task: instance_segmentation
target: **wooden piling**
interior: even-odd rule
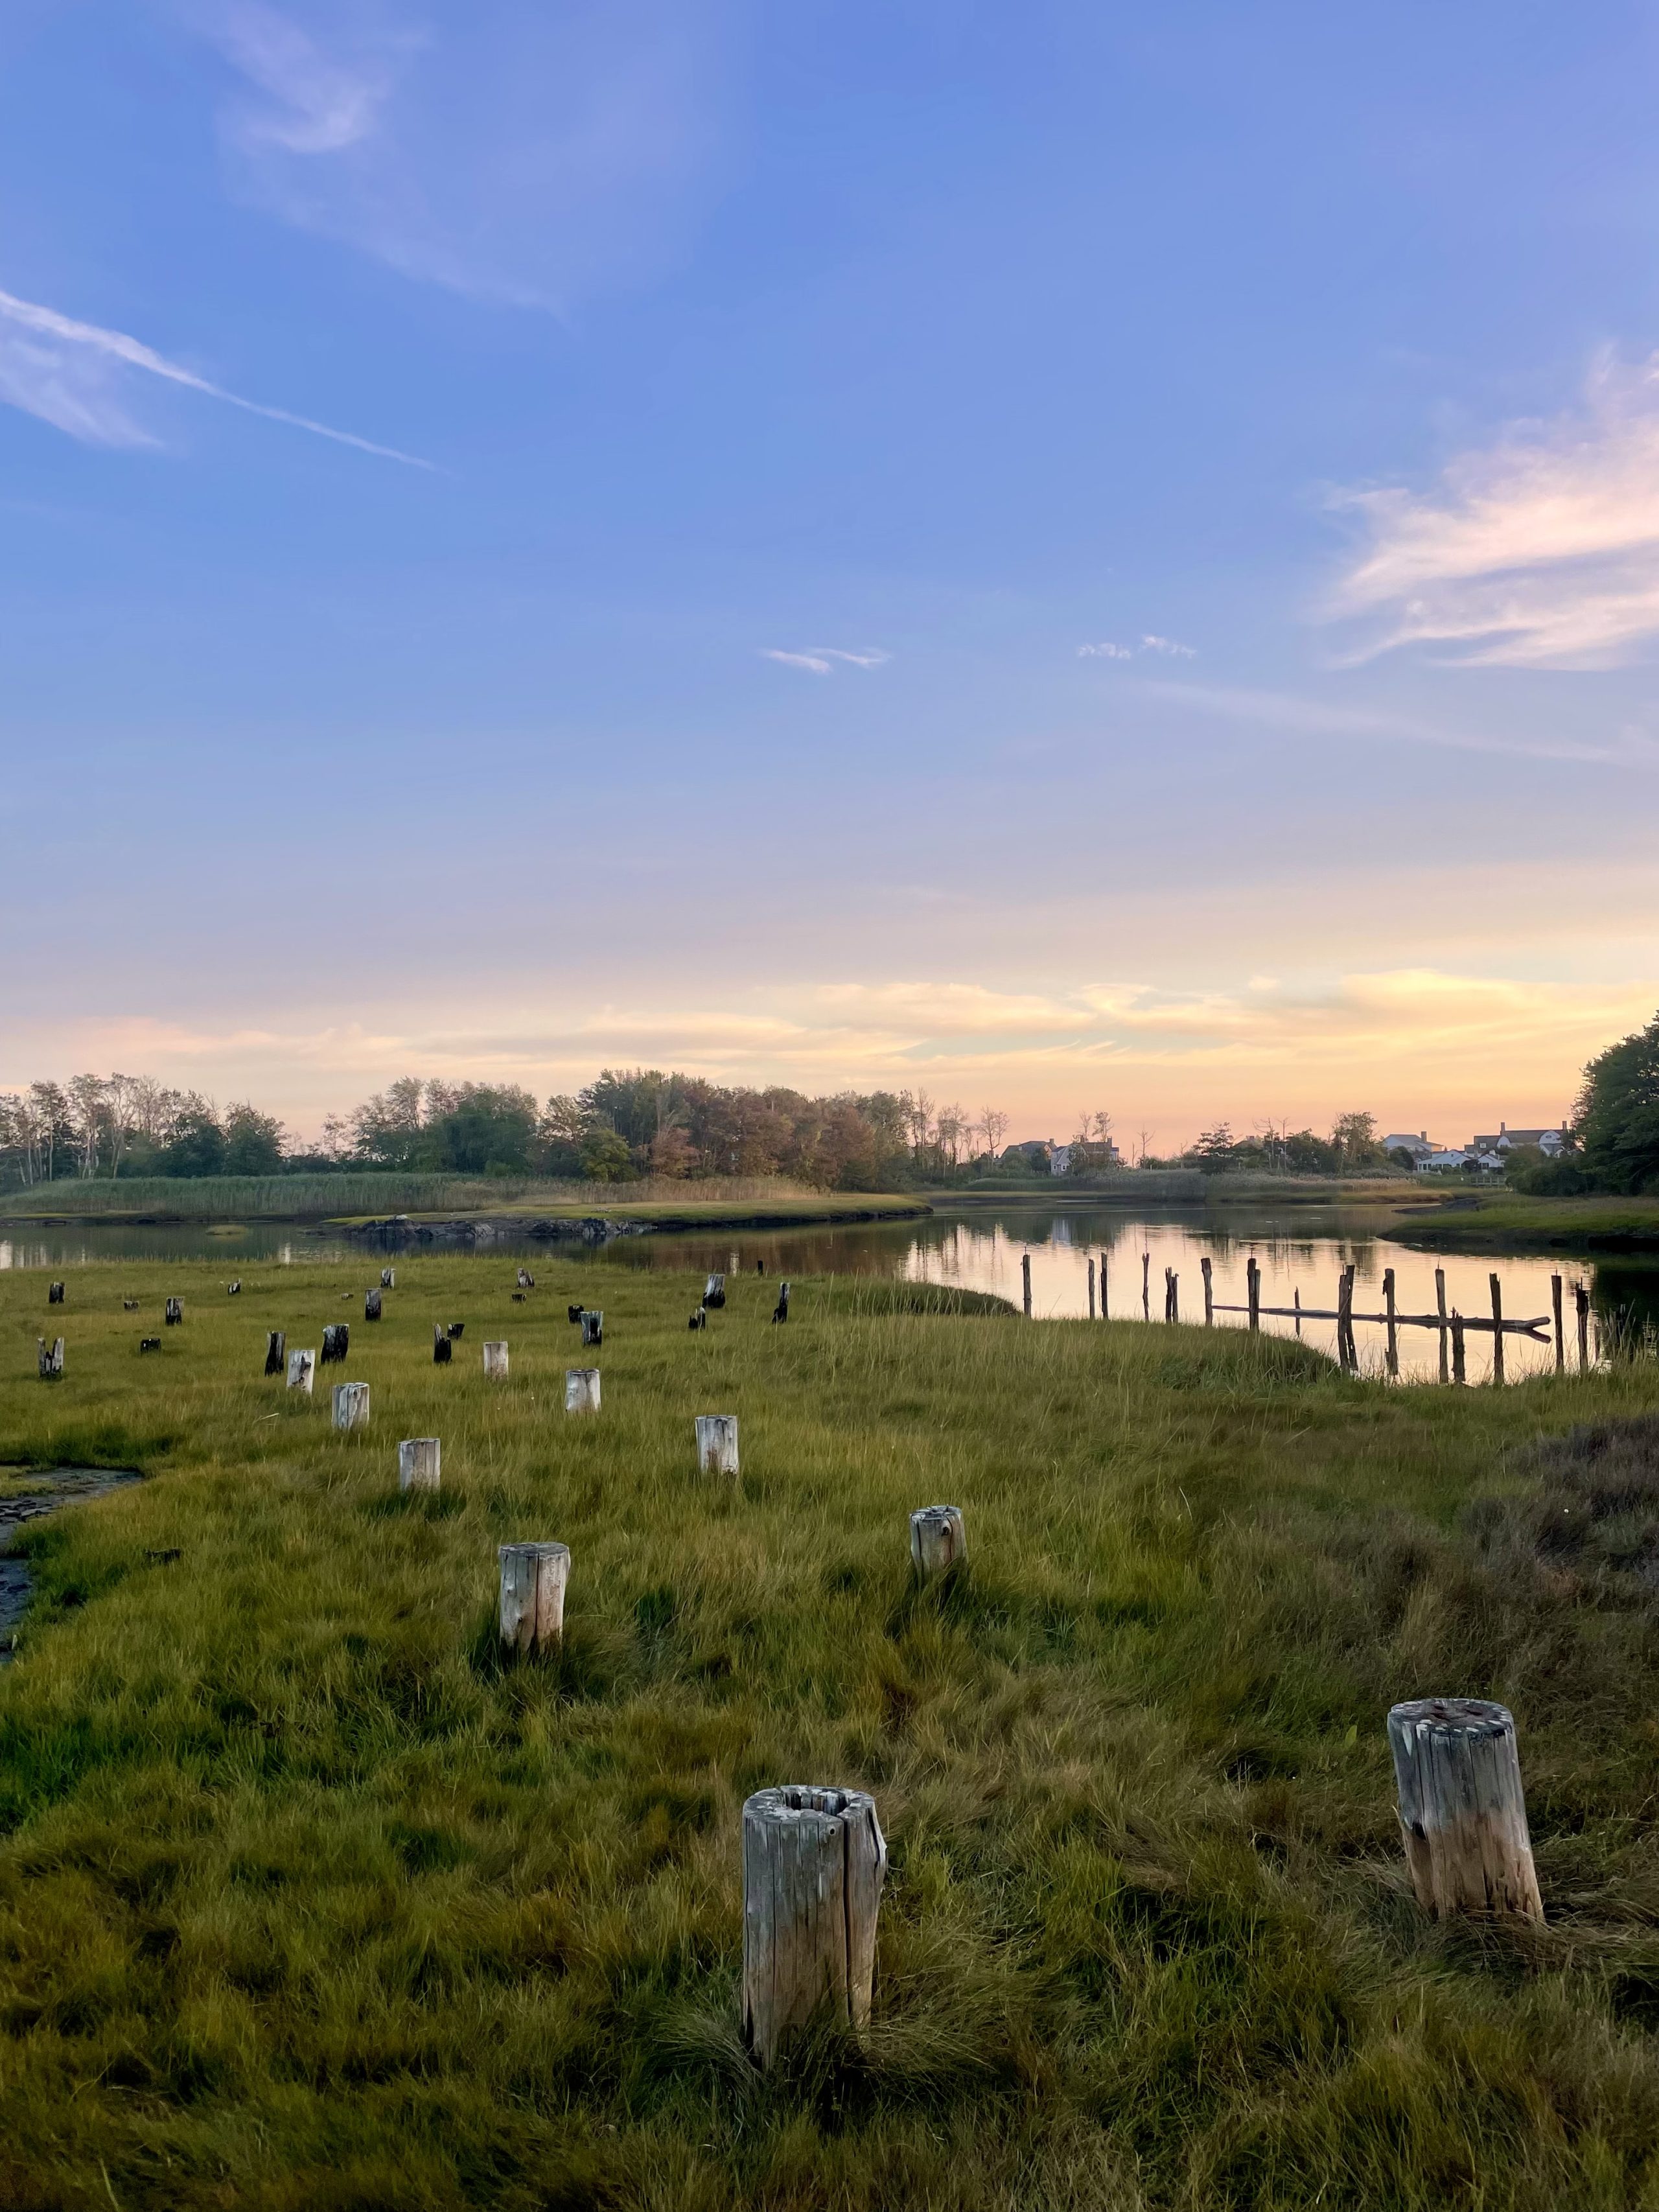
[[[568,1547],[557,1542],[520,1542],[498,1546],[499,1586],[498,1630],[503,1653],[526,1660],[556,1650],[562,1643],[564,1601],[570,1561]]]
[[[346,1323],[324,1325],[320,1364],[343,1363],[349,1352],[349,1325]]]
[[[380,1274],[380,1285],[383,1289],[394,1288],[396,1284],[396,1269],[388,1267],[382,1269]]]
[[[48,1287],[48,1305],[58,1305],[65,1304],[65,1284],[62,1281],[50,1282]]]
[[[453,1345],[450,1336],[442,1324],[434,1324],[433,1364],[453,1364]]]
[[[526,1269],[521,1267],[517,1269],[517,1287],[521,1291],[533,1289],[535,1285],[535,1277]]]
[[[1350,1262],[1343,1267],[1339,1280],[1338,1302],[1338,1348],[1340,1363],[1352,1370],[1357,1369],[1358,1362],[1352,1322],[1352,1303],[1355,1267]]]
[[[760,2065],[769,2065],[789,2039],[821,2011],[859,2031],[868,2026],[872,2006],[878,1913],[887,1857],[873,1799],[862,1792],[801,1784],[757,1791],[744,1802],[743,1819],[744,1934],[744,2033]]]
[[[707,1310],[701,1305],[690,1315],[689,1328],[692,1330],[706,1330],[708,1319]]]
[[[1551,1276],[1551,1280],[1555,1359],[1554,1364],[1557,1373],[1565,1371],[1565,1348],[1563,1303],[1563,1279],[1558,1272]]]
[[[1387,1717],[1398,1790],[1399,1817],[1409,1871],[1420,1907],[1437,1917],[1467,1914],[1543,1921],[1543,1909],[1529,1840],[1513,1718],[1504,1706],[1486,1701],[1455,1698],[1415,1700],[1394,1706]]]
[[[1299,1285],[1293,1290],[1294,1328],[1296,1335],[1300,1339],[1302,1333],[1302,1314]]]
[[[1206,1328],[1213,1328],[1214,1317],[1212,1264],[1210,1255],[1206,1255],[1200,1261],[1203,1285],[1205,1322]]]
[[[574,1303],[568,1305],[568,1321],[572,1325],[580,1325],[584,1308],[579,1304]]]
[[[702,1415],[695,1417],[697,1462],[701,1473],[737,1475],[739,1472],[738,1417],[734,1415]]]
[[[45,1339],[37,1339],[39,1379],[52,1380],[60,1379],[64,1369],[65,1340],[59,1335],[49,1346]]]
[[[1096,1261],[1091,1255],[1087,1261],[1086,1271],[1087,1279],[1087,1309],[1089,1319],[1092,1322],[1096,1317]]]
[[[1589,1298],[1587,1287],[1582,1281],[1575,1282],[1574,1290],[1579,1369],[1581,1372],[1588,1371],[1589,1367]]]
[[[434,1437],[405,1439],[398,1444],[398,1486],[400,1492],[417,1490],[437,1491],[441,1482],[441,1440]]]
[[[1261,1312],[1261,1273],[1258,1261],[1252,1254],[1247,1261],[1247,1285],[1248,1326],[1251,1332],[1259,1332]]]
[[[377,1322],[382,1318],[382,1291],[378,1288],[370,1288],[364,1295],[364,1318],[366,1322]]]
[[[705,1307],[714,1310],[722,1309],[726,1304],[725,1276],[719,1272],[708,1274],[702,1302]]]
[[[312,1349],[295,1349],[288,1354],[287,1388],[291,1390],[299,1390],[308,1395],[313,1393],[316,1358],[315,1351]]]
[[[1032,1317],[1033,1312],[1030,1263],[1030,1253],[1022,1255],[1023,1302],[1024,1316],[1029,1320]]]
[[[1178,1275],[1173,1268],[1165,1267],[1165,1304],[1164,1317],[1166,1324],[1178,1324]]]
[[[1099,1259],[1098,1277],[1100,1304],[1100,1316],[1103,1321],[1109,1317],[1108,1286],[1107,1260],[1103,1249]]]
[[[335,1430],[344,1431],[368,1425],[370,1413],[370,1387],[366,1382],[347,1382],[334,1385],[332,1398],[332,1419]]]
[[[1493,1357],[1492,1378],[1494,1385],[1502,1386],[1505,1380],[1501,1286],[1498,1274],[1494,1272],[1489,1274],[1489,1280],[1493,1328]]]
[[[1143,1319],[1150,1323],[1150,1270],[1151,1256],[1149,1252],[1143,1252]]]
[[[486,1340],[483,1346],[483,1370],[486,1379],[500,1381],[507,1379],[509,1373],[509,1350],[507,1340]]]
[[[596,1413],[601,1409],[601,1370],[594,1368],[567,1370],[565,1378],[565,1410],[568,1414]]]
[[[964,1564],[967,1557],[963,1517],[959,1508],[951,1505],[936,1505],[914,1510],[909,1516],[910,1550],[916,1578],[923,1584],[951,1572]]]
[[[771,1316],[771,1320],[774,1324],[787,1322],[790,1285],[787,1279],[781,1279],[779,1284],[777,1302]]]
[[[1465,1334],[1462,1316],[1455,1308],[1450,1316],[1450,1325],[1453,1383],[1460,1386],[1466,1383]]]
[[[1436,1267],[1435,1273],[1437,1310],[1439,1319],[1438,1346],[1439,1352],[1439,1381],[1443,1384],[1449,1381],[1446,1283],[1443,1267]]]
[[[164,1319],[167,1326],[181,1325],[183,1317],[182,1300],[177,1297],[167,1297],[165,1303]]]
[[[1399,1373],[1398,1336],[1396,1322],[1395,1271],[1389,1267],[1383,1273],[1383,1286],[1387,1332],[1386,1353],[1386,1370],[1390,1378],[1397,1379]]]
[[[465,1323],[459,1322],[453,1322],[447,1325],[447,1334],[452,1342],[458,1340],[462,1337]]]
[[[242,1286],[240,1279],[234,1279],[227,1285],[227,1295],[234,1297],[240,1294]]]
[[[603,1343],[604,1310],[583,1309],[580,1320],[581,1342],[584,1347],[599,1347]]]
[[[281,1331],[270,1331],[267,1335],[267,1346],[264,1370],[266,1376],[282,1374],[285,1365],[285,1334]]]

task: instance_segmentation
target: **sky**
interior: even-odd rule
[[[0,1085],[117,1067],[276,1109],[298,1134],[404,1073],[572,1091],[604,1065],[652,1065],[812,1091],[906,1087],[1060,1138],[1087,1111],[1167,1147],[1218,1121],[1323,1126],[1350,1109],[1441,1139],[1561,1119],[1588,1058],[1659,1004],[1659,18],[1649,5],[1408,0],[1382,14],[1295,0],[4,0],[0,34]]]

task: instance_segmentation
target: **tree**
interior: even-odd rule
[[[1375,1117],[1369,1113],[1350,1112],[1338,1116],[1333,1127],[1330,1141],[1336,1152],[1339,1171],[1377,1164],[1380,1156],[1376,1138]]]
[[[1583,1171],[1593,1187],[1623,1194],[1659,1188],[1659,1015],[1650,1024],[1606,1049],[1589,1064],[1573,1118],[1572,1133],[1580,1152]]]
[[[580,1152],[581,1171],[591,1182],[611,1182],[629,1179],[635,1171],[628,1143],[617,1131],[596,1123],[584,1136]]]
[[[979,1127],[984,1139],[987,1152],[994,1161],[1000,1156],[1005,1142],[1009,1124],[1009,1115],[998,1109],[987,1106],[981,1108]]]
[[[245,1176],[272,1176],[281,1171],[285,1145],[285,1133],[278,1119],[261,1113],[248,1102],[228,1108],[223,1123],[224,1150],[222,1172]]]
[[[199,1177],[218,1174],[224,1170],[226,1147],[224,1133],[210,1102],[195,1094],[189,1094],[183,1103],[166,1145],[162,1147],[158,1164],[163,1176],[180,1177]]]

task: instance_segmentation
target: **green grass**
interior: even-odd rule
[[[787,1328],[769,1326],[773,1283],[738,1280],[704,1333],[684,1328],[702,1279],[548,1261],[529,1304],[512,1304],[513,1263],[449,1255],[403,1259],[378,1328],[340,1297],[341,1270],[248,1265],[232,1301],[205,1265],[76,1269],[61,1313],[37,1273],[0,1275],[0,1464],[131,1463],[149,1480],[25,1532],[38,1594],[0,1687],[0,2205],[323,2212],[425,2208],[1144,2212],[1216,2207],[1551,2212],[1659,2203],[1659,1867],[1652,1814],[1659,1632],[1651,1581],[1602,1542],[1590,1573],[1492,1528],[1526,1529],[1540,1479],[1518,1447],[1540,1432],[1659,1407],[1652,1367],[1473,1391],[1383,1390],[1281,1339],[934,1311],[921,1285],[799,1280]],[[862,2049],[823,2033],[763,2080],[737,2038],[741,1801],[779,1779],[872,1789],[891,1844],[872,2033]],[[1392,1699],[1438,1690],[1501,1696],[1516,1710],[1549,1927],[1536,1933],[1424,1923],[1403,1881],[1382,1720]],[[557,1536],[574,1552],[562,1659],[503,1672],[491,1644],[496,1544]],[[354,1322],[347,1376],[372,1384],[371,1427],[336,1436],[322,1395],[306,1404],[259,1375],[267,1327],[307,1345],[337,1317]],[[938,1596],[911,1589],[907,1512],[945,1499],[966,1512],[970,1574]],[[605,1308],[603,1413],[566,1420],[567,1296]],[[744,1476],[735,1491],[695,1471],[696,1412],[738,1413]],[[413,1504],[395,1492],[398,1438],[442,1437],[443,1489]],[[49,1322],[68,1339],[63,1382],[33,1380],[34,1340]],[[453,1368],[430,1365],[431,1323],[465,1318]],[[479,1341],[511,1341],[511,1381],[484,1384]],[[185,1326],[159,1328],[164,1294],[184,1296]]]
[[[632,1191],[637,1185],[610,1186],[611,1194],[574,1202],[562,1195],[558,1200],[524,1200],[472,1209],[498,1217],[521,1215],[527,1218],[586,1218],[599,1213],[611,1219],[640,1221],[659,1230],[808,1225],[829,1222],[896,1218],[925,1215],[933,1209],[925,1198],[884,1194],[776,1192],[762,1199],[701,1197],[698,1186],[680,1183],[675,1198],[643,1200],[614,1195],[617,1190]],[[416,1222],[447,1218],[441,1210],[411,1211],[410,1218]],[[367,1213],[356,1218],[359,1224],[384,1217]]]
[[[544,1179],[343,1170],[337,1174],[178,1178],[64,1179],[9,1193],[0,1201],[0,1218],[10,1222],[57,1219],[289,1219],[380,1216],[396,1212],[447,1213],[512,1211],[577,1212],[614,1207],[623,1193],[629,1204],[670,1202],[681,1210],[700,1210],[706,1204],[818,1203],[824,1195],[773,1177],[709,1178],[696,1182],[649,1177],[621,1185]]]
[[[1479,1251],[1616,1250],[1659,1247],[1659,1198],[1603,1196],[1578,1198],[1532,1198],[1500,1191],[1470,1194],[1474,1202],[1448,1206],[1443,1213],[1403,1212],[1388,1233],[1396,1240],[1419,1249]],[[1419,1202],[1431,1204],[1432,1193]]]

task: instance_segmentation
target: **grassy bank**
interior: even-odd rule
[[[1659,1867],[1651,1825],[1659,1627],[1650,1583],[1620,1563],[1656,1540],[1626,1480],[1601,1556],[1581,1556],[1523,1447],[1539,1431],[1659,1407],[1652,1368],[1488,1391],[1383,1391],[1279,1339],[926,1311],[938,1297],[906,1283],[801,1281],[787,1328],[767,1324],[773,1285],[744,1280],[704,1334],[684,1328],[698,1279],[549,1261],[523,1306],[500,1259],[405,1258],[378,1328],[340,1297],[339,1269],[247,1267],[233,1301],[205,1266],[78,1269],[59,1310],[35,1273],[0,1276],[0,1461],[132,1462],[148,1480],[27,1533],[38,1596],[0,1690],[0,2203],[33,2208],[957,2208],[977,2212],[1136,2212],[1136,2208],[1607,2208],[1659,2201]],[[736,2038],[741,1799],[780,1778],[868,1786],[890,1842],[872,2033],[862,2051],[822,2036],[760,2081]],[[1501,1696],[1516,1710],[1549,1928],[1532,1934],[1425,1925],[1404,1886],[1382,1718],[1391,1699],[1438,1690]],[[574,1550],[563,1661],[502,1674],[490,1642],[496,1543],[553,1535]],[[348,1315],[373,1425],[349,1436],[259,1373],[267,1327],[303,1345]],[[941,1597],[909,1588],[906,1514],[942,1498],[965,1509],[972,1571]],[[566,1420],[567,1296],[605,1307],[603,1413]],[[735,1492],[694,1472],[692,1415],[739,1413],[744,1476]],[[395,1492],[397,1439],[442,1437],[443,1490],[412,1506]],[[33,1381],[34,1338],[49,1325],[69,1340],[63,1383]],[[433,1320],[466,1320],[453,1369],[430,1365]],[[478,1341],[510,1340],[511,1381],[485,1386]],[[184,1327],[159,1327],[164,1294],[184,1296]]]
[[[105,1219],[109,1221],[295,1220],[419,1212],[434,1216],[517,1208],[581,1212],[614,1206],[623,1193],[630,1204],[678,1202],[679,1206],[817,1201],[823,1194],[769,1176],[710,1178],[690,1184],[681,1179],[645,1178],[623,1185],[529,1178],[414,1175],[346,1170],[337,1174],[58,1181],[8,1194],[0,1200],[0,1220],[9,1223]]]
[[[1478,1193],[1426,1212],[1402,1212],[1388,1232],[1391,1238],[1418,1249],[1502,1252],[1659,1250],[1659,1199],[1635,1197],[1529,1198],[1505,1192]]]
[[[516,1221],[585,1219],[599,1215],[620,1222],[636,1222],[658,1231],[690,1231],[722,1227],[762,1229],[908,1218],[926,1215],[933,1209],[926,1198],[888,1194],[772,1194],[758,1202],[753,1198],[705,1199],[690,1194],[683,1182],[677,1199],[646,1200],[611,1197],[580,1203],[522,1203],[476,1208],[465,1218],[510,1224]],[[459,1218],[437,1210],[409,1213],[411,1222],[429,1224]],[[343,1226],[360,1226],[386,1218],[367,1214],[343,1223]]]

